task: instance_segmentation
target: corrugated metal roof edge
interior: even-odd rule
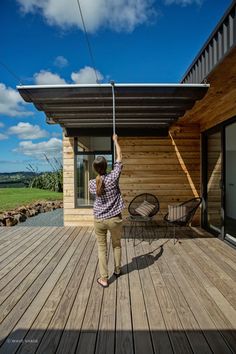
[[[225,20],[228,15],[229,15],[233,8],[236,4],[236,0],[233,0],[232,2],[227,9],[215,27],[203,45],[196,55],[191,63],[188,67],[181,79],[180,82],[181,84],[187,76],[191,69],[195,64],[205,49],[217,32],[222,24]],[[234,48],[236,46],[234,45],[230,50]]]

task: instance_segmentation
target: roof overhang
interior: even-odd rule
[[[115,96],[116,130],[119,135],[135,135],[139,136],[144,135],[160,135],[165,134],[168,130],[169,126],[175,122],[184,115],[186,111],[192,108],[196,101],[202,99],[210,86],[206,84],[115,84],[114,88]],[[112,84],[94,84],[92,85],[48,85],[18,86],[17,89],[26,102],[32,102],[39,111],[43,111],[46,115],[48,124],[59,124],[65,129],[65,133],[69,136],[84,135],[106,135],[112,133],[113,115],[113,105]]]

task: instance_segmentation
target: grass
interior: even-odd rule
[[[63,198],[63,193],[54,192],[46,190],[39,189],[33,188],[0,188],[0,212],[8,211],[27,204],[38,201],[47,200],[62,200]]]

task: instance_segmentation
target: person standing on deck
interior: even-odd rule
[[[124,202],[123,202],[119,186],[119,179],[122,168],[122,155],[120,146],[118,142],[118,137],[115,133],[113,136],[113,140],[115,144],[116,154],[117,158],[113,169],[110,173],[106,173],[107,167],[107,160],[102,156],[97,156],[93,163],[93,167],[97,174],[97,178],[89,181],[89,189],[91,194],[95,195],[95,200],[93,209],[94,219],[94,227],[97,241],[98,249],[99,266],[100,276],[97,280],[98,284],[104,287],[108,287],[108,275],[107,252],[107,233],[109,229],[111,235],[114,259],[114,274],[117,278],[120,274],[121,260],[121,248],[122,226],[122,217],[121,212],[124,207]]]

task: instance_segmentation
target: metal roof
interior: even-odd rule
[[[32,102],[39,111],[44,111],[47,118],[47,123],[52,124],[60,124],[66,131],[67,135],[71,136],[76,135],[78,130],[80,135],[106,134],[112,131],[112,115],[113,113],[112,88],[111,84],[96,84],[92,85],[50,85],[18,86],[17,89],[26,102]],[[155,135],[162,130],[168,130],[168,127],[180,117],[184,115],[185,111],[192,108],[196,100],[203,98],[208,89],[209,85],[203,84],[115,84],[116,125],[117,131],[120,135],[132,132],[133,128],[140,136],[148,131]]]
[[[236,45],[236,4],[235,0],[234,0],[229,7],[199,52],[185,73],[181,82],[186,83],[201,83],[210,73],[231,51]]]

